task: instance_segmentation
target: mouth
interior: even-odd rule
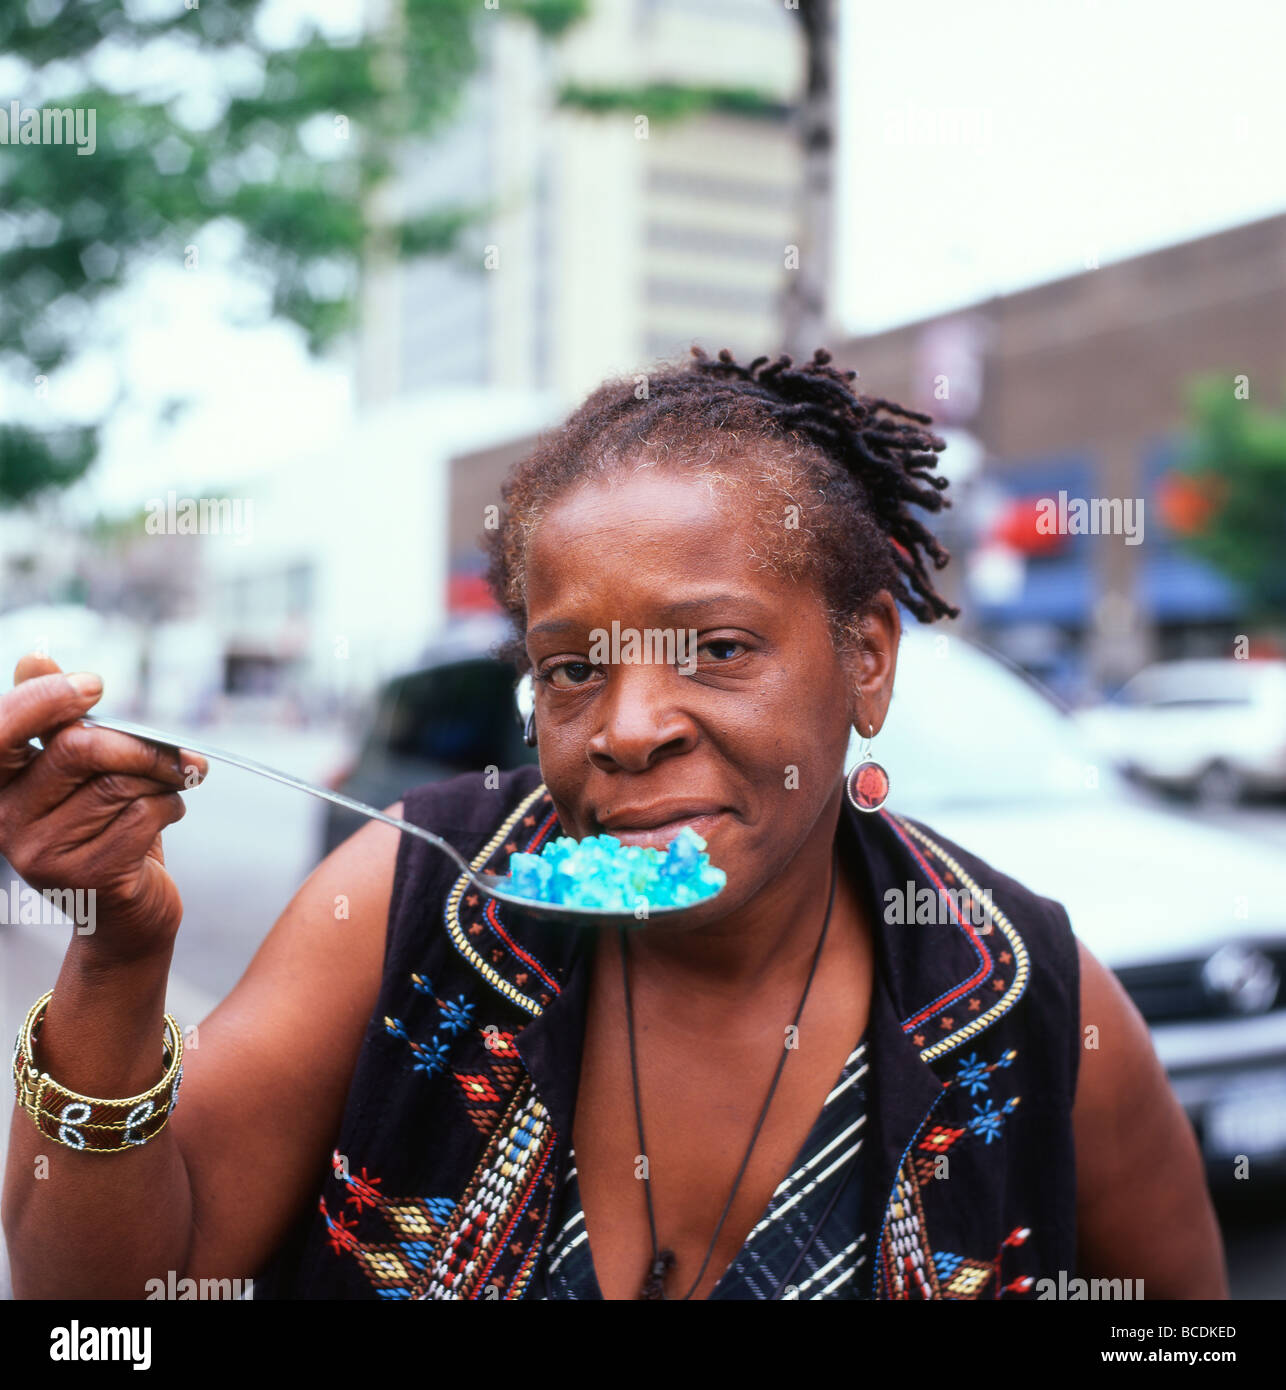
[[[704,839],[709,840],[711,835],[729,814],[724,808],[711,806],[677,805],[631,808],[594,817],[600,833],[610,834],[625,845],[648,846],[663,850],[687,826]]]

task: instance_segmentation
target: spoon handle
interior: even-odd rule
[[[453,846],[437,835],[421,826],[396,817],[337,791],[317,786],[293,775],[248,758],[212,746],[185,736],[181,737],[153,729],[147,726],[113,717],[82,716],[81,723],[119,732],[180,750],[186,749],[208,758],[241,768],[356,812],[423,839],[447,854],[478,888],[491,891]]]

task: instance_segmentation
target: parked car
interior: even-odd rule
[[[1155,805],[1089,749],[1074,718],[1016,670],[962,640],[909,627],[902,640],[890,717],[870,750],[891,776],[890,809],[915,817],[1040,893],[1062,900],[1081,939],[1120,979],[1149,1024],[1159,1055],[1203,1145],[1214,1186],[1230,1178],[1235,1155],[1286,1174],[1286,992],[1278,987],[1286,966],[1286,867],[1267,849]],[[478,650],[393,680],[382,690],[355,769],[340,788],[377,805],[388,804],[417,782],[467,768],[535,761],[537,751],[522,744],[513,673]],[[859,760],[855,734],[849,763]]]
[[[425,654],[423,667],[390,680],[381,686],[370,705],[356,750],[349,762],[327,782],[334,789],[380,808],[399,800],[410,787],[493,765],[504,770],[537,760],[537,751],[525,745],[515,703],[516,670],[489,656],[496,632],[485,626],[439,644]],[[323,823],[321,852],[328,853],[366,822],[359,814],[328,803]]]
[[[1112,701],[1077,716],[1090,742],[1123,770],[1159,787],[1185,792],[1210,805],[1232,804],[1255,792],[1286,793],[1286,660],[1178,660],[1151,666],[1130,680]]]

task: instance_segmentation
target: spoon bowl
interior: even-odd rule
[[[510,881],[509,877],[469,870],[470,878],[474,884],[500,901],[535,918],[587,926],[608,926],[641,925],[654,919],[674,917],[712,900],[722,889],[708,895],[697,902],[678,906],[647,905],[645,911],[615,910],[536,900],[515,895],[503,886]]]

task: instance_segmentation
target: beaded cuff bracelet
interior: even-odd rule
[[[31,1117],[44,1136],[74,1149],[95,1152],[120,1152],[146,1143],[163,1129],[176,1104],[182,1073],[183,1040],[175,1017],[165,1014],[166,1039],[163,1045],[164,1076],[153,1088],[139,1095],[119,1101],[83,1096],[59,1084],[35,1066],[34,1047],[47,1005],[52,996],[52,989],[36,1000],[19,1031],[14,1047],[13,1072],[18,1103]]]

